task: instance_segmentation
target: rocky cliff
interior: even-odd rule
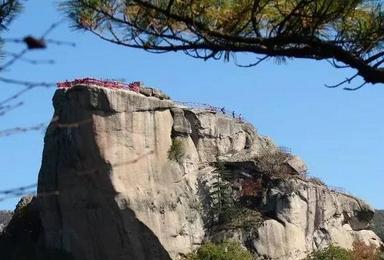
[[[354,240],[360,240],[380,246],[381,240],[368,228],[374,211],[360,199],[332,191],[320,183],[312,182],[303,177],[294,165],[284,159],[284,166],[269,171],[262,167],[266,151],[273,154],[279,149],[267,138],[259,135],[254,127],[247,123],[208,109],[190,108],[167,99],[148,90],[138,93],[122,90],[114,90],[92,86],[77,86],[67,90],[58,90],[53,99],[55,114],[46,134],[44,151],[38,186],[38,201],[42,226],[38,245],[48,248],[65,251],[75,259],[88,260],[151,259],[178,259],[195,249],[206,239],[217,240],[229,238],[238,240],[258,258],[271,259],[301,259],[314,250],[334,243],[350,249]],[[222,218],[220,214],[212,211],[217,203],[212,192],[219,179],[230,190],[232,204],[236,212]],[[226,175],[218,175],[219,167]]]

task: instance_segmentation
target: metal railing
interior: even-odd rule
[[[189,102],[178,101],[174,101],[176,104],[190,108],[195,109],[200,109],[209,112],[217,113],[237,120],[240,122],[246,122],[241,114],[238,114],[234,111],[229,111],[224,108],[226,107],[218,107],[203,103]]]
[[[81,79],[77,79],[70,81],[57,82],[57,87],[60,89],[68,89],[73,87],[77,85],[95,85],[101,87],[103,87],[113,89],[123,89],[130,90],[135,92],[139,92],[142,83],[137,81],[135,82],[128,83],[124,83],[116,81],[104,80],[100,80],[92,78],[85,78]]]

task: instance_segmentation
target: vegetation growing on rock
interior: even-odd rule
[[[326,185],[321,179],[317,177],[312,176],[308,178],[308,182],[309,181],[315,184],[319,185],[326,186]]]
[[[288,152],[281,149],[263,149],[261,154],[256,158],[257,166],[259,172],[273,176],[280,175],[285,175],[290,173],[291,169],[287,166],[285,162],[290,158],[293,156]]]
[[[254,230],[261,225],[264,219],[262,213],[257,210],[244,207],[239,207],[235,209],[237,210],[233,210],[233,213],[229,219],[220,226],[220,228],[225,230],[242,229],[247,231],[250,230]]]
[[[209,203],[210,204],[208,224],[214,231],[239,229],[248,230],[252,228],[257,228],[263,219],[262,215],[256,208],[248,208],[246,204],[243,202],[242,198],[244,194],[237,192],[234,184],[235,182],[235,177],[232,172],[228,172],[223,163],[219,161],[216,165],[216,169],[213,173],[214,175],[208,197]]]
[[[180,162],[180,161],[184,155],[185,152],[184,147],[184,146],[181,140],[177,139],[172,139],[172,143],[170,148],[168,151],[168,159],[178,162]]]
[[[330,245],[329,247],[314,252],[306,259],[309,260],[328,260],[332,259],[337,260],[348,260],[352,259],[352,255],[351,252],[345,249],[338,246]]]
[[[208,242],[202,245],[196,252],[190,254],[185,258],[188,260],[240,260],[238,259],[245,260],[252,260],[253,258],[252,254],[248,251],[240,246],[240,244],[232,241],[225,241],[218,244],[211,243],[213,242]]]
[[[374,245],[367,245],[361,241],[355,241],[353,244],[353,250],[348,250],[334,245],[330,245],[329,247],[313,252],[306,260],[365,260],[363,259],[370,260],[377,260],[384,259],[384,256],[382,251],[376,249]]]
[[[228,178],[228,175],[226,175],[224,166],[221,162],[217,162],[216,170],[212,173],[214,174],[213,181],[209,195],[210,205],[211,203],[210,214],[211,222],[213,225],[217,224],[221,224],[231,219],[232,213],[235,206],[235,202],[232,197],[232,192],[231,185]]]

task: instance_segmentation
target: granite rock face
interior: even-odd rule
[[[314,250],[325,248],[331,244],[335,244],[348,249],[352,249],[353,241],[358,240],[363,241],[367,244],[373,244],[377,247],[380,247],[382,243],[373,231],[369,230],[369,226],[373,216],[373,211],[367,204],[360,200],[347,195],[338,193],[323,186],[311,183],[298,179],[291,179],[280,183],[275,186],[268,189],[264,199],[265,203],[260,207],[272,218],[265,221],[258,230],[259,237],[253,240],[253,246],[259,255],[269,257],[273,259],[301,259]]]
[[[216,169],[211,165],[219,161],[236,166],[241,176],[250,176],[257,167],[254,160],[264,149],[277,149],[269,138],[258,135],[254,127],[249,124],[208,109],[192,109],[154,94],[148,95],[122,90],[115,90],[86,86],[78,86],[68,90],[58,90],[54,97],[55,114],[46,134],[44,151],[38,186],[38,200],[43,233],[40,239],[41,246],[66,251],[76,259],[87,260],[152,259],[178,259],[190,252],[212,235],[205,222],[204,199],[207,195],[200,184],[207,183]],[[223,236],[236,238],[253,252],[256,258],[281,259],[300,259],[313,250],[335,243],[349,249],[356,238],[379,246],[381,240],[368,227],[373,215],[372,209],[363,202],[350,196],[331,191],[324,187],[299,178],[288,178],[284,181],[272,181],[264,186],[255,209],[261,212],[265,218],[262,224],[249,231],[239,229],[229,231]],[[169,160],[168,155],[174,139],[183,145],[181,160],[177,161]]]

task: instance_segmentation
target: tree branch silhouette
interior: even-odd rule
[[[0,190],[0,201],[4,201],[4,200],[18,197],[29,194],[34,193],[36,193],[35,192],[37,185],[38,184],[30,184],[32,185],[23,186],[5,190]]]
[[[277,59],[286,58],[308,59],[329,61],[335,68],[352,68],[364,82],[373,84],[384,83],[384,52],[383,48],[384,32],[384,18],[382,5],[379,1],[359,0],[343,0],[339,1],[325,0],[292,0],[282,1],[278,0],[266,1],[255,0],[233,1],[190,0],[184,1],[155,0],[104,1],[100,0],[66,0],[62,7],[77,28],[85,30],[108,42],[132,48],[139,48],[153,53],[182,52],[192,57],[205,60],[210,59],[229,61],[235,54],[248,53]],[[258,65],[267,58],[262,58],[245,67]],[[340,86],[351,83],[355,77],[334,86]],[[345,87],[346,90],[355,90],[367,84],[363,84],[356,88]]]
[[[58,22],[54,23],[43,33],[41,37],[26,36],[26,37],[18,39],[3,39],[4,42],[11,42],[21,44],[26,46],[21,51],[17,53],[11,52],[4,52],[6,56],[11,57],[0,66],[0,73],[10,69],[10,67],[19,61],[26,62],[32,65],[48,64],[49,65],[55,62],[53,59],[45,60],[30,59],[25,57],[27,53],[32,50],[41,49],[45,49],[50,44],[62,45],[75,46],[75,43],[63,41],[48,39],[45,38],[59,26],[63,21],[62,19]],[[24,105],[24,102],[18,102],[16,101],[19,97],[36,88],[40,87],[47,88],[54,87],[56,83],[44,82],[36,82],[17,79],[8,78],[4,77],[0,77],[0,82],[15,85],[24,86],[24,88],[9,96],[0,100],[0,116],[3,116],[7,113],[15,109]],[[11,105],[10,102],[16,102],[18,103]]]
[[[13,94],[4,94],[9,92],[2,91],[0,98],[0,118],[6,115],[10,112],[21,107],[26,104],[20,98],[36,88],[50,88],[55,86],[55,83],[47,82],[41,82],[29,81],[22,78],[15,78],[7,77],[6,73],[13,70],[16,70],[15,65],[18,62],[24,62],[32,66],[45,65],[51,65],[56,62],[52,59],[32,59],[27,56],[31,51],[40,50],[44,50],[52,45],[63,46],[69,46],[74,47],[76,43],[47,38],[64,20],[61,20],[52,24],[42,33],[40,37],[37,37],[32,34],[16,38],[11,38],[5,39],[0,35],[0,83],[1,87],[11,87],[15,90]],[[11,23],[17,15],[22,9],[21,1],[17,0],[0,0],[0,34],[6,30],[10,30]],[[0,129],[0,136],[2,138],[32,131],[43,131],[46,127],[48,123],[44,122],[29,126],[18,126],[6,129]],[[0,201],[19,197],[28,194],[35,193],[36,188],[36,184],[29,185],[0,191]],[[20,44],[21,48],[20,51],[13,52],[7,51],[7,44]]]

